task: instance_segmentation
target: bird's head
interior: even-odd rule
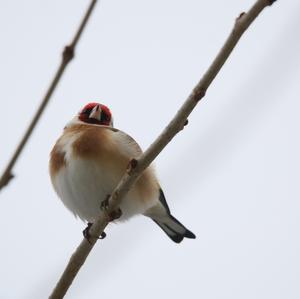
[[[79,113],[78,118],[85,123],[102,125],[109,126],[113,127],[113,120],[112,115],[108,107],[102,104],[98,103],[90,103],[86,105],[85,105]]]

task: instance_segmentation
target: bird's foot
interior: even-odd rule
[[[120,218],[122,216],[122,212],[120,208],[117,208],[117,209],[108,214],[109,218],[109,220],[110,222]]]
[[[109,206],[109,202],[110,194],[108,194],[105,200],[102,201],[100,206],[101,210],[106,211],[107,211]]]
[[[109,222],[111,222],[115,220],[120,218],[122,216],[122,212],[120,208],[117,208],[117,209],[109,213],[108,214]],[[101,202],[101,210],[106,212],[108,209],[109,205],[109,201],[110,195],[107,195],[106,199]]]
[[[92,223],[88,223],[86,228],[84,229],[82,233],[83,233],[84,238],[91,244],[91,241],[90,241],[92,237],[89,231],[91,226],[92,226]],[[106,237],[106,233],[103,231],[98,239],[104,239]]]

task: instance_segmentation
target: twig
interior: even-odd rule
[[[82,33],[93,10],[97,1],[98,0],[92,0],[78,29],[70,45],[65,47],[62,56],[62,60],[60,65],[46,93],[41,103],[28,128],[16,149],[12,157],[2,175],[0,179],[0,190],[9,183],[9,182],[14,176],[12,173],[12,169],[21,153],[35,127],[41,116],[53,93],[65,69],[69,62],[74,58],[75,48],[80,38]]]
[[[227,59],[242,35],[249,26],[264,8],[276,1],[264,0],[258,0],[249,11],[248,13],[243,13],[237,18],[233,29],[217,56],[209,68],[175,116],[169,124],[160,135],[138,160],[133,159],[130,163],[128,168],[121,180],[109,199],[109,203],[108,214],[117,208],[122,198],[141,174],[171,140],[187,123],[187,118],[197,104],[204,96],[208,87],[216,76]],[[98,220],[94,223],[90,229],[90,234],[95,237],[90,239],[90,243],[83,239],[81,243],[71,257],[67,266],[49,299],[58,299],[63,298],[75,277],[95,244],[97,239],[104,230],[108,223],[108,218],[98,217]]]

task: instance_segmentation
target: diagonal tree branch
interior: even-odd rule
[[[197,104],[205,95],[206,91],[224,64],[242,35],[264,8],[272,4],[276,0],[257,0],[256,2],[247,13],[243,13],[237,18],[234,26],[229,36],[211,65],[177,113],[161,134],[145,152],[141,156],[138,160],[132,159],[126,172],[109,199],[109,206],[107,212],[109,213],[115,210],[118,206],[122,198],[141,174],[151,163],[176,134],[187,124],[187,118]],[[84,238],[81,243],[71,257],[69,262],[55,288],[49,298],[54,299],[63,298],[78,272],[95,244],[97,239],[104,230],[108,223],[108,217],[103,218],[99,218],[92,226],[90,230],[91,238],[90,243]]]
[[[92,0],[72,41],[71,44],[65,47],[62,56],[62,60],[60,65],[48,89],[29,126],[16,149],[12,157],[2,175],[0,179],[0,190],[9,183],[9,181],[15,176],[12,174],[12,170],[23,149],[32,133],[43,112],[63,74],[65,69],[74,56],[76,46],[86,25],[93,10],[98,0]]]

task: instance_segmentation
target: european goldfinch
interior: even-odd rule
[[[65,127],[62,135],[57,141],[50,154],[50,175],[54,189],[66,207],[76,216],[89,223],[93,223],[100,212],[101,203],[111,194],[125,172],[131,158],[138,158],[143,152],[134,139],[125,133],[113,127],[112,114],[107,106],[97,103],[89,103]],[[195,238],[195,235],[174,218],[171,214],[162,190],[157,179],[152,166],[150,166],[142,174],[121,202],[120,207],[122,214],[118,220],[125,220],[137,214],[142,214],[151,218],[174,242],[179,243],[185,238]]]

